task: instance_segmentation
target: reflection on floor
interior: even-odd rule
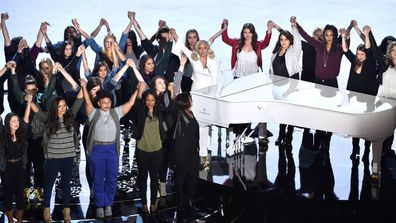
[[[307,143],[312,135],[305,135],[298,129],[294,133],[293,149],[284,145],[274,146],[272,138],[268,150],[261,148],[254,142],[247,145],[245,150],[230,156],[225,156],[225,129],[217,129],[213,135],[218,135],[212,140],[217,142],[212,146],[210,170],[205,174],[208,178],[199,180],[196,195],[193,201],[194,211],[179,218],[176,210],[175,195],[172,188],[172,171],[170,171],[167,187],[169,192],[167,196],[159,199],[159,209],[156,213],[149,215],[142,215],[138,188],[136,183],[137,167],[135,161],[129,157],[134,154],[134,140],[129,141],[128,133],[125,133],[125,140],[118,182],[118,189],[113,207],[113,217],[109,219],[95,220],[95,208],[85,177],[85,159],[83,155],[80,167],[81,188],[74,188],[79,193],[72,199],[71,212],[73,222],[228,222],[295,222],[299,221],[312,222],[333,222],[337,220],[365,220],[381,222],[390,217],[396,217],[392,210],[393,205],[387,205],[387,201],[396,199],[396,178],[395,173],[396,159],[394,155],[384,156],[381,181],[380,200],[373,200],[373,186],[370,175],[370,165],[367,160],[363,161],[355,159],[349,162],[343,170],[350,173],[350,179],[336,179],[330,159],[330,152],[312,150]],[[39,202],[31,200],[25,210],[24,222],[42,222],[42,207]],[[54,222],[62,222],[62,204],[60,190],[54,190],[55,204],[51,209]],[[345,186],[343,190],[348,190],[348,196],[344,197],[334,186],[336,182]],[[270,130],[276,132],[276,125],[269,125]],[[359,167],[363,169],[363,176],[359,176]],[[294,146],[295,142],[302,142],[302,146]],[[341,140],[339,136],[334,136],[334,141]],[[0,220],[6,220],[6,216],[2,215]],[[275,168],[277,173],[268,173]]]

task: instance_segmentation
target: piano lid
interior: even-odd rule
[[[275,75],[270,75],[262,73],[257,73],[226,82],[220,82],[219,84],[193,91],[192,94],[198,95],[207,98],[211,98],[215,100],[230,102],[252,102],[258,104],[268,102],[284,103],[332,111],[337,112],[361,114],[369,112],[378,112],[386,110],[396,106],[395,100],[378,97],[342,89],[335,88],[295,79],[287,78]]]

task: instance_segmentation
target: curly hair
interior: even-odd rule
[[[56,134],[56,133],[60,128],[58,112],[58,106],[61,101],[64,101],[66,104],[66,100],[62,97],[57,96],[53,101],[49,110],[49,114],[46,125],[48,126],[50,135]],[[72,113],[68,108],[63,116],[63,122],[68,132],[72,131],[75,125],[75,122],[74,117]]]
[[[5,144],[7,146],[11,146],[11,144],[15,142],[13,142],[13,137],[11,133],[10,122],[11,118],[15,116],[16,117],[17,117],[19,122],[19,126],[15,133],[17,148],[19,149],[23,149],[23,146],[20,146],[26,144],[27,141],[26,132],[24,128],[22,128],[23,121],[22,120],[16,113],[11,113],[13,112],[9,113],[8,113],[5,118],[5,127],[6,131]]]
[[[206,46],[207,50],[207,57],[211,58],[209,59],[214,59],[215,55],[213,50],[210,47],[210,46],[207,41],[203,40],[199,40],[195,46],[194,50],[191,55],[191,58],[195,61],[199,60],[198,49],[198,47],[202,44],[204,44]]]
[[[244,31],[246,29],[247,29],[253,34],[252,39],[252,46],[254,50],[255,51],[256,51],[258,35],[253,24],[249,23],[247,23],[243,25],[240,35],[240,39],[238,39],[238,43],[239,47],[238,52],[241,52],[242,49],[245,44]]]

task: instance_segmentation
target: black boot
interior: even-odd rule
[[[279,132],[277,140],[275,141],[275,145],[278,146],[281,144],[283,139],[284,139],[286,132],[286,125],[284,124],[280,124],[279,127]]]
[[[367,163],[369,162],[369,158],[370,150],[371,142],[369,141],[365,141],[365,148],[364,153],[362,159],[363,162],[367,162]]]

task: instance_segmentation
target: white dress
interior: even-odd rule
[[[388,69],[383,73],[382,80],[382,85],[379,86],[378,95],[379,96],[391,98],[396,99],[396,69],[394,68],[388,67]]]

